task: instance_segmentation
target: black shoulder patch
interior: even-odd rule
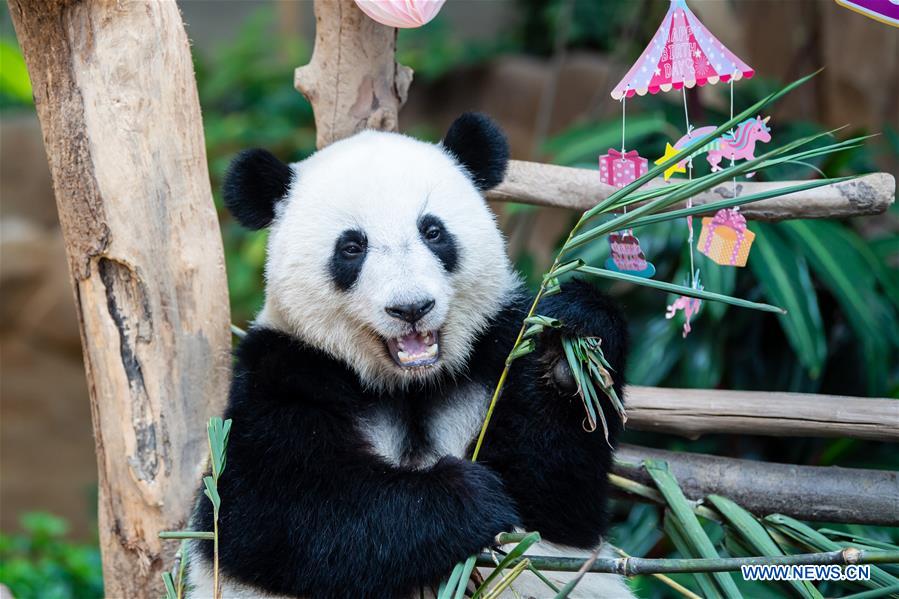
[[[224,203],[236,220],[249,229],[255,230],[267,227],[274,220],[276,204],[285,197],[293,180],[294,174],[292,169],[265,149],[251,149],[240,152],[232,161],[225,176],[223,189]]]
[[[483,191],[493,188],[503,181],[509,158],[509,147],[505,135],[498,125],[483,113],[464,113],[452,123],[445,136],[442,144],[469,172],[476,186]]]

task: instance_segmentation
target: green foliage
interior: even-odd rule
[[[102,597],[103,589],[99,549],[94,545],[80,545],[65,539],[68,527],[64,520],[44,513],[25,513],[20,520],[24,534],[10,534],[0,533],[0,583],[6,585],[17,599],[88,599]]]
[[[680,338],[681,316],[665,321],[663,302],[628,292],[628,312],[634,343],[627,380],[635,384],[790,391],[882,395],[899,395],[899,243],[893,233],[870,239],[862,237],[851,220],[804,220],[772,224],[751,223],[757,237],[746,269],[719,266],[701,254],[694,255],[706,290],[774,304],[788,309],[783,315],[737,312],[725,304],[704,304],[688,339]],[[878,156],[895,151],[899,134],[887,125],[884,136],[838,146],[835,153],[817,154],[825,139],[812,143],[806,157],[781,161],[755,176],[755,180],[801,179],[816,175],[814,168],[834,177],[875,171]],[[651,159],[662,154],[665,142],[681,136],[666,123],[681,123],[684,109],[658,96],[646,96],[628,106],[627,146]],[[681,282],[689,277],[686,222],[662,223],[652,217],[634,221],[644,251],[657,269],[656,280]],[[546,142],[545,151],[558,163],[596,169],[595,157],[620,144],[620,119],[615,117],[601,122],[582,123]],[[773,122],[774,141],[763,150],[824,132],[812,122]],[[748,106],[771,91],[773,84],[757,78],[735,85],[735,107]],[[603,263],[609,250],[599,244],[574,254],[588,263]],[[728,116],[714,109],[706,109],[698,125],[721,122]],[[695,160],[698,175],[706,171],[705,160]]]
[[[260,10],[246,22],[236,38],[207,55],[195,49],[194,58],[212,185],[221,224],[233,318],[234,322],[241,325],[254,316],[261,306],[263,297],[261,284],[267,233],[247,231],[234,221],[222,206],[221,183],[229,162],[239,151],[254,147],[265,147],[286,162],[298,161],[312,153],[315,147],[315,132],[311,105],[293,88],[291,74],[296,67],[308,61],[309,49],[302,39],[277,32],[272,11]]]
[[[13,40],[0,36],[0,107],[4,108],[12,106],[33,106],[33,101],[31,84],[23,57],[17,43]]]

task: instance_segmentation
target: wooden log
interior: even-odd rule
[[[694,439],[704,434],[723,433],[775,436],[816,437],[847,437],[880,441],[899,442],[899,401],[885,398],[868,398],[777,392],[757,392],[691,389],[676,389],[630,386],[627,390],[628,429],[671,433]]]
[[[310,63],[295,70],[295,88],[306,96],[314,110],[318,149],[367,128],[391,131],[397,130],[399,110],[405,102],[412,79],[412,69],[395,62],[396,29],[379,24],[365,15],[352,0],[315,1],[316,33],[314,50]]]
[[[161,591],[160,575],[170,558],[157,536],[158,531],[184,527],[207,453],[204,421],[221,409],[226,395],[230,362],[229,310],[222,243],[211,193],[198,98],[188,40],[175,2],[154,0],[71,2],[52,0],[10,0],[10,11],[29,71],[51,171],[74,292],[90,396],[99,473],[99,529],[106,597],[157,598]]]
[[[665,460],[687,497],[696,501],[710,494],[718,494],[731,499],[757,515],[779,513],[805,520],[899,526],[899,472],[833,467],[802,466],[728,458],[697,454],[659,450],[623,444],[618,450],[613,470],[616,474],[652,486],[651,478],[640,465],[644,459]]]
[[[771,221],[800,218],[836,218],[877,214],[885,212],[895,199],[895,177],[886,173],[872,173],[853,180],[752,203],[741,207],[741,212],[749,219]],[[599,181],[598,171],[514,160],[510,164],[504,182],[486,194],[489,200],[518,202],[543,206],[561,207],[584,211],[610,195],[616,188]],[[692,198],[695,206],[732,197],[732,185],[727,182]],[[740,181],[737,185],[739,194],[746,195],[798,183],[793,181],[775,182],[754,182]],[[661,181],[650,185],[665,185]]]

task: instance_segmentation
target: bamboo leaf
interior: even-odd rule
[[[541,325],[545,327],[558,328],[562,326],[562,322],[555,318],[539,315],[535,315],[525,319],[525,324],[532,325]]]
[[[544,326],[539,324],[533,324],[526,329],[522,337],[524,339],[532,338],[541,334],[544,330]]]
[[[510,354],[506,361],[508,365],[515,360],[528,354],[534,351],[536,346],[533,339],[527,339],[519,344]]]
[[[773,528],[802,546],[817,552],[843,550],[842,546],[809,526],[790,517],[780,514],[771,514],[763,518],[763,523],[767,526]],[[866,581],[858,581],[863,585],[874,588],[899,584],[899,578],[893,576],[877,566],[871,565],[871,579]]]
[[[663,529],[665,533],[672,542],[677,550],[685,557],[695,557],[697,553],[692,545],[687,539],[682,527],[674,516],[670,510],[665,510],[665,515],[663,525]],[[693,573],[693,577],[700,588],[705,599],[723,599],[722,596],[709,573]]]
[[[624,281],[639,285],[650,287],[670,293],[712,301],[717,301],[743,308],[748,308],[763,311],[779,313],[783,313],[784,309],[774,306],[750,301],[707,291],[655,280],[588,266],[577,268],[577,272],[600,277]]]
[[[768,298],[787,309],[787,313],[778,316],[780,324],[797,356],[812,378],[817,378],[820,374],[827,355],[826,338],[816,296],[805,259],[794,251],[782,238],[775,226],[755,223],[749,228],[756,233],[753,258],[749,265],[752,271],[763,287]]]
[[[716,495],[711,495],[707,498],[723,517],[727,523],[739,536],[753,553],[747,555],[755,555],[774,556],[785,555],[754,516],[729,499]],[[786,582],[796,590],[799,595],[808,599],[823,599],[819,591],[807,581],[790,580]]]
[[[204,494],[209,498],[213,505],[216,516],[217,517],[221,502],[216,486],[214,478],[210,476],[205,476],[203,480],[205,487]]]
[[[162,576],[164,583],[166,595],[166,599],[177,599],[178,597],[176,592],[174,583],[172,575],[170,572],[163,572]]]
[[[710,558],[716,558],[720,557],[711,541],[705,532],[694,513],[690,503],[684,495],[675,478],[670,472],[666,463],[654,460],[646,460],[643,465],[652,478],[665,499],[672,513],[682,528],[686,541],[696,550],[697,557]],[[737,597],[741,596],[732,577],[728,573],[718,572],[711,575],[726,597]]]
[[[447,580],[441,583],[438,589],[438,599],[452,599],[455,595],[463,569],[464,569],[467,562],[458,562],[455,566]]]
[[[540,541],[541,538],[538,532],[530,532],[508,552],[473,595],[471,599],[478,599],[488,588],[490,583],[497,579],[508,565],[523,555],[531,546]]]

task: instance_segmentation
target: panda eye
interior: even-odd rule
[[[361,243],[356,242],[352,241],[344,244],[341,248],[341,252],[345,257],[352,258],[356,257],[360,255],[364,252],[364,248]]]
[[[431,225],[425,230],[424,236],[427,241],[434,242],[439,241],[442,235],[442,232],[440,227],[436,225]]]

